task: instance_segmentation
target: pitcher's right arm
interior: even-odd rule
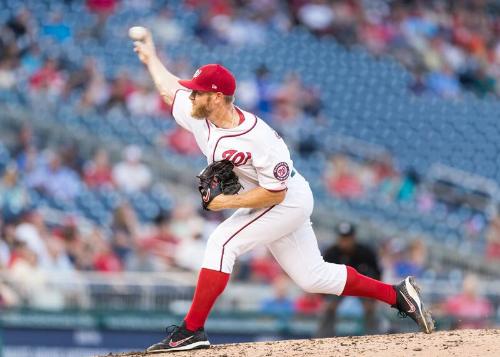
[[[172,105],[176,91],[181,88],[183,88],[178,82],[179,78],[167,70],[167,69],[161,62],[156,52],[154,43],[149,29],[146,36],[143,41],[134,41],[134,50],[137,54],[139,58],[146,66],[153,80],[158,91],[168,106]]]

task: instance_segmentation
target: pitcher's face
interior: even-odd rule
[[[191,116],[197,119],[204,119],[210,116],[211,113],[213,112],[212,93],[208,92],[202,92],[193,90],[189,97],[192,103],[192,107]]]

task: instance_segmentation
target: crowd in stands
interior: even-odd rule
[[[71,199],[74,188],[83,187],[92,190],[103,189],[121,191],[148,189],[142,183],[153,185],[149,168],[138,160],[139,148],[132,146],[124,148],[124,161],[111,161],[107,152],[99,147],[93,156],[85,157],[75,148],[70,156],[65,145],[47,150],[26,125],[20,129],[17,152],[12,149],[11,159],[5,167],[0,185],[2,216],[0,222],[0,271],[9,275],[9,281],[0,283],[0,303],[3,307],[26,305],[42,308],[63,308],[70,298],[79,305],[84,295],[74,291],[66,292],[51,288],[49,275],[54,273],[77,277],[79,271],[112,272],[134,271],[145,272],[165,272],[171,269],[197,271],[201,262],[208,235],[223,218],[217,214],[209,214],[197,208],[197,202],[188,201],[175,205],[171,211],[163,211],[152,221],[141,221],[131,203],[124,200],[117,202],[107,228],[92,222],[82,225],[83,217],[61,212],[57,222],[48,221],[44,207],[32,206],[30,199],[33,190],[44,196],[57,196],[63,199]],[[334,322],[336,312],[342,316],[358,316],[363,323],[360,328],[364,333],[380,331],[380,325],[374,322],[377,309],[369,303],[358,303],[350,299],[343,304],[315,294],[301,294],[295,297],[289,295],[291,283],[266,249],[258,249],[242,258],[235,270],[234,279],[272,286],[273,296],[260,302],[260,312],[287,319],[291,313],[307,316],[328,317],[329,324],[320,324],[317,336],[330,336],[340,333]],[[422,240],[407,242],[394,238],[386,240],[377,250],[346,238],[353,237],[354,228],[335,232],[339,238],[335,241],[333,232],[329,241],[323,242],[324,257],[328,261],[355,265],[367,275],[380,276],[387,281],[396,281],[407,274],[422,278],[428,273],[427,248]],[[450,306],[461,306],[457,316],[469,326],[479,326],[480,321],[489,321],[493,314],[491,303],[480,296],[469,296],[466,288],[465,293],[438,306],[443,315],[449,316]],[[121,176],[116,174],[123,165],[140,165],[147,174],[134,177],[134,172]],[[38,294],[30,293],[35,286]]]
[[[261,3],[257,1],[239,2],[190,0],[183,3],[198,14],[195,34],[206,43],[238,45],[251,41],[248,37],[272,28],[281,31],[288,31],[294,26],[304,25],[319,36],[332,36],[345,45],[362,44],[379,54],[389,52],[413,59],[407,65],[431,77],[443,77],[440,71],[450,57],[454,59],[454,80],[458,83],[463,75],[474,83],[473,67],[481,64],[481,71],[492,74],[493,82],[498,75],[498,46],[495,35],[498,26],[487,10],[498,11],[490,1],[475,2],[469,5],[450,2],[427,2],[417,1],[393,2],[377,1],[378,6],[371,6],[361,1],[295,1],[285,4],[275,1]],[[6,21],[1,30],[0,41],[0,88],[9,89],[22,88],[32,97],[51,103],[57,100],[75,100],[76,112],[97,112],[103,115],[117,111],[131,117],[152,116],[164,121],[170,111],[158,95],[151,81],[144,72],[132,75],[126,69],[117,72],[113,77],[107,77],[96,58],[89,57],[82,63],[76,63],[66,57],[47,56],[39,49],[37,37],[49,37],[62,46],[67,37],[83,38],[91,36],[98,37],[107,20],[119,6],[139,6],[115,1],[87,1],[87,10],[96,15],[89,29],[101,28],[97,31],[75,31],[66,22],[57,9],[45,22],[39,24],[27,8],[22,8]],[[321,91],[317,88],[304,84],[299,75],[292,71],[280,82],[271,79],[270,69],[263,65],[255,70],[254,76],[240,80],[237,101],[245,109],[257,112],[285,138],[293,150],[304,157],[323,148],[307,133],[311,130],[321,130],[323,123],[328,120],[322,113]],[[343,199],[363,198],[375,190],[399,202],[416,201],[420,212],[430,213],[435,205],[435,200],[419,179],[426,174],[403,168],[396,170],[390,158],[358,165],[341,155],[333,155],[326,171],[326,187],[336,196]],[[160,146],[182,155],[198,156],[199,151],[193,137],[182,128],[176,127],[165,134],[159,133],[155,140]],[[144,21],[159,33],[159,41],[172,42],[179,41],[182,35],[182,28],[173,17],[168,5]],[[166,57],[170,69],[181,77],[189,77],[194,69],[187,58],[174,59]],[[472,236],[484,232],[491,217],[483,219],[480,212],[465,226]],[[73,183],[69,173],[63,172],[57,177],[67,183],[67,194],[71,195]],[[114,174],[127,176],[127,169],[132,165],[120,165]],[[34,182],[44,178],[45,172],[38,172]],[[139,179],[148,182],[147,173],[142,173]],[[169,31],[162,31],[163,23],[168,23]],[[126,162],[130,163],[134,154],[132,149]],[[453,56],[439,51],[434,53],[430,50],[451,51]],[[474,16],[463,17],[466,10]],[[122,186],[119,179],[115,177],[115,184]],[[106,161],[104,153],[97,160]],[[261,31],[252,32],[253,27],[257,27]],[[59,187],[55,179],[51,184]]]
[[[141,160],[141,147],[132,145],[123,149],[123,158],[113,160],[104,147],[96,149],[92,156],[85,157],[74,144],[65,144],[55,148],[39,141],[28,125],[20,129],[16,147],[10,147],[10,160],[3,171],[0,186],[0,204],[2,211],[0,226],[0,268],[21,283],[15,288],[0,281],[0,306],[15,306],[21,303],[42,307],[59,304],[61,299],[47,285],[47,275],[54,271],[76,274],[80,271],[116,272],[125,271],[161,272],[172,268],[195,271],[199,268],[208,234],[223,217],[199,210],[197,202],[185,202],[158,213],[153,220],[142,221],[132,203],[122,199],[114,207],[106,227],[90,221],[90,229],[82,229],[80,223],[85,217],[67,215],[57,224],[47,221],[44,209],[32,205],[32,193],[64,201],[72,201],[83,188],[96,191],[105,190],[129,193],[146,191],[158,183],[150,167]],[[498,80],[500,68],[499,22],[491,14],[498,10],[490,0],[466,3],[447,1],[364,2],[360,1],[219,1],[185,0],[184,5],[199,12],[194,34],[208,45],[232,45],[257,44],[265,39],[267,30],[288,31],[295,26],[304,26],[318,36],[331,36],[346,46],[362,45],[376,55],[394,55],[416,74],[411,89],[417,94],[428,92],[451,98],[458,97],[463,90],[470,90],[480,95],[500,93]],[[75,63],[66,57],[46,56],[38,46],[37,37],[47,37],[60,44],[70,37],[102,36],[106,23],[117,7],[126,6],[126,2],[88,0],[88,10],[95,14],[95,22],[86,32],[77,33],[64,22],[64,15],[57,11],[43,23],[38,23],[27,8],[22,8],[4,23],[0,31],[0,89],[25,91],[31,99],[43,98],[47,104],[75,100],[75,111],[82,113],[95,111],[104,115],[116,111],[128,116],[169,117],[169,111],[144,73],[132,75],[125,70],[107,78],[97,59],[90,57],[83,63]],[[296,152],[306,156],[319,149],[321,144],[308,140],[306,126],[320,126],[325,119],[322,114],[321,91],[303,83],[299,75],[292,72],[280,82],[271,81],[270,69],[262,65],[251,77],[240,82],[237,98],[242,107],[259,113],[284,136]],[[344,153],[334,153],[324,173],[324,186],[335,197],[342,200],[360,200],[375,196],[382,200],[414,204],[418,212],[431,215],[438,200],[424,183],[420,174],[411,169],[403,171],[396,167],[390,156],[371,161],[360,161]],[[267,250],[257,250],[250,256],[244,257],[234,273],[236,279],[273,285],[276,297],[262,302],[261,311],[280,314],[292,311],[304,314],[321,314],[328,302],[318,295],[306,294],[293,301],[287,295],[288,280]],[[427,272],[426,247],[423,241],[404,242],[392,237],[380,247],[379,264],[383,279],[392,281],[409,274],[422,278]],[[500,216],[478,221],[472,216],[464,225],[473,237],[485,232],[488,242],[487,257],[498,260],[500,256]],[[183,31],[167,7],[145,21],[163,42],[178,42]],[[168,149],[183,155],[200,155],[194,140],[183,128],[179,127],[156,139]],[[168,59],[170,68],[181,77],[190,77],[194,69],[187,59]],[[445,303],[443,312],[474,301],[464,286],[464,296]],[[481,299],[477,303],[484,316],[491,316],[492,307]],[[33,286],[44,293],[31,295]]]
[[[264,40],[269,29],[288,31],[296,26],[303,26],[319,36],[330,36],[346,46],[361,45],[377,55],[393,55],[416,74],[411,87],[417,94],[425,91],[452,98],[459,96],[462,90],[470,90],[480,95],[499,93],[499,74],[500,51],[498,14],[500,7],[492,1],[455,2],[447,0],[430,2],[417,0],[398,2],[385,1],[367,2],[358,0],[330,1],[323,0],[309,1],[300,0],[282,3],[278,1],[247,1],[243,2],[221,1],[186,0],[183,5],[199,14],[194,33],[205,43],[211,45],[227,44],[238,45],[257,43]],[[121,6],[135,6],[125,2],[88,0],[86,5],[89,12],[95,14],[94,23],[88,25],[89,30],[78,33],[64,21],[64,14],[55,9],[45,23],[38,23],[27,8],[22,8],[1,27],[0,42],[0,87],[12,88],[24,77],[29,79],[31,90],[37,91],[43,89],[52,94],[67,94],[76,89],[83,90],[81,105],[90,107],[121,105],[134,114],[161,110],[161,103],[153,93],[150,81],[132,81],[126,73],[119,74],[111,80],[103,77],[98,64],[90,57],[85,64],[68,63],[67,59],[45,57],[35,41],[39,37],[49,38],[62,45],[67,38],[83,38],[87,36],[99,36],[108,18]],[[156,16],[145,20],[163,41],[179,41],[183,32],[166,5]],[[184,64],[184,72],[191,72]]]
[[[391,327],[384,325],[384,317],[379,305],[372,300],[338,296],[329,296],[306,293],[302,293],[295,297],[290,297],[291,281],[281,272],[279,266],[275,265],[266,269],[268,279],[272,282],[273,296],[262,300],[260,311],[285,319],[295,314],[303,316],[316,316],[319,320],[318,328],[316,332],[316,337],[328,337],[345,334],[359,333],[366,334],[389,332]],[[368,276],[386,281],[397,281],[409,275],[423,279],[428,272],[427,247],[422,240],[416,239],[405,246],[397,239],[389,239],[376,250],[372,247],[358,240],[355,226],[348,222],[340,222],[332,236],[336,236],[335,240],[322,251],[326,261],[346,264],[354,267]],[[477,275],[468,274],[463,278],[462,291],[432,303],[432,312],[450,328],[485,328],[494,326],[495,312],[494,303],[480,292]],[[351,327],[346,333],[342,324],[342,318],[347,318],[356,328]],[[260,274],[264,271],[260,260]],[[271,265],[273,261],[267,261]]]
[[[296,0],[283,3],[276,1],[247,1],[242,3],[227,1],[185,1],[193,9],[204,8],[195,33],[204,41],[213,45],[222,44],[240,45],[257,43],[263,39],[266,30],[270,28],[282,31],[288,31],[296,26],[303,26],[319,37],[334,37],[340,43],[347,46],[361,45],[377,56],[392,55],[415,74],[415,81],[410,86],[415,93],[429,92],[447,98],[458,98],[465,89],[471,91],[480,96],[500,94],[498,79],[500,75],[499,64],[500,60],[499,19],[500,6],[494,1],[481,1],[459,2],[449,0],[435,1],[410,0],[406,1],[390,1],[382,0],[372,1],[350,0],[335,1],[321,0]]]
[[[432,183],[412,168],[401,170],[390,156],[384,155],[376,159],[355,157],[346,153],[339,152],[332,155],[324,173],[324,184],[333,197],[344,200],[351,201],[373,199],[383,202],[396,202],[400,205],[411,205],[415,211],[424,216],[434,216],[440,208],[444,208],[449,214],[462,209],[466,209],[468,213],[460,218],[460,228],[463,236],[476,241],[485,235],[486,241],[485,255],[488,260],[497,261],[500,256],[499,249],[500,243],[499,218],[498,213],[491,214],[485,209],[474,209],[468,202],[450,203],[445,195],[437,194]]]
[[[112,162],[106,149],[96,148],[95,154],[85,157],[74,145],[70,151],[67,144],[48,149],[34,134],[30,127],[26,125],[19,129],[18,145],[11,149],[10,161],[6,163],[0,183],[0,205],[2,209],[0,244],[0,267],[15,276],[43,281],[43,275],[53,271],[62,272],[94,271],[105,272],[136,271],[165,271],[172,268],[196,271],[202,259],[205,243],[209,233],[224,217],[197,209],[197,202],[188,201],[175,205],[171,211],[161,211],[153,221],[141,221],[134,206],[125,199],[116,202],[110,219],[106,224],[110,229],[93,222],[85,230],[79,223],[86,218],[73,212],[60,212],[61,217],[56,223],[47,221],[44,207],[38,207],[32,203],[33,192],[45,197],[72,200],[79,190],[115,190],[119,192],[146,190],[155,183],[149,167],[140,161],[140,149],[134,146],[124,147],[124,159]],[[401,241],[389,241],[382,246],[381,263],[384,267],[386,279],[393,280],[408,274],[423,276],[426,267],[425,247],[421,241],[410,243],[408,252]],[[267,250],[257,250],[250,256],[243,259],[235,274],[236,279],[267,284],[273,284],[282,278],[283,272]],[[302,301],[305,310],[312,309],[313,298]]]

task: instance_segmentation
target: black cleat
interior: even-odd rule
[[[429,334],[434,331],[434,322],[430,313],[430,312],[425,309],[420,295],[420,290],[416,284],[413,277],[407,277],[399,284],[394,286],[396,293],[396,304],[391,306],[399,310],[399,315],[404,318],[408,316],[418,324],[422,332]]]
[[[174,325],[167,327],[167,337],[158,343],[154,344],[146,349],[147,353],[161,352],[180,351],[205,348],[210,348],[210,343],[203,328],[200,329],[194,332],[187,330],[184,321],[181,326]]]

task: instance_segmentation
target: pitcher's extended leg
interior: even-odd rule
[[[331,294],[346,296],[355,296],[372,298],[384,302],[397,309],[405,315],[411,317],[419,326],[423,332],[430,333],[433,329],[432,317],[424,308],[418,288],[412,278],[407,278],[401,283],[395,286],[376,280],[359,273],[352,267],[338,264],[326,263],[320,253],[315,235],[310,222],[305,222],[298,230],[267,245],[270,251],[288,275],[303,289],[309,292]]]

